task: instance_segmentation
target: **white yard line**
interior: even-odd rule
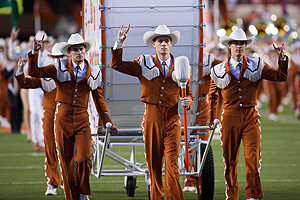
[[[31,156],[29,157],[33,156],[37,157],[38,156],[45,156],[45,153],[43,152],[39,153],[2,153],[1,152],[0,157],[27,157]]]
[[[44,166],[40,165],[42,166],[12,166],[0,167],[1,170],[8,169],[44,169]]]

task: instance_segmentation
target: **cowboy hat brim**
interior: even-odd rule
[[[249,45],[253,42],[253,41],[255,38],[255,36],[249,37],[251,38],[244,40],[246,39],[241,39],[233,38],[228,36],[224,36],[219,39],[219,40],[222,45],[227,46],[229,45],[227,44],[231,41],[246,41],[248,46]]]
[[[62,53],[55,53],[53,54],[49,52],[48,52],[46,49],[45,54],[50,57],[61,56],[65,54]]]
[[[69,55],[68,53],[68,49],[72,46],[82,44],[86,46],[86,52],[88,52],[91,48],[93,46],[94,40],[91,38],[87,39],[87,40],[83,42],[73,43],[63,42],[59,44],[59,50],[65,55]]]
[[[179,31],[175,31],[172,33],[168,34],[160,33],[160,34],[150,31],[149,31],[145,33],[143,37],[144,43],[151,48],[154,48],[152,44],[154,38],[160,36],[167,36],[171,37],[172,41],[172,45],[174,45],[179,41],[180,37],[180,33]]]

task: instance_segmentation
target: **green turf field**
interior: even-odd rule
[[[262,166],[261,173],[262,185],[265,197],[264,199],[271,200],[300,200],[300,121],[298,121],[291,110],[289,105],[286,106],[283,112],[279,114],[279,120],[276,122],[272,122],[267,119],[266,106],[265,103],[260,110],[262,126]],[[57,188],[58,196],[45,196],[46,186],[46,179],[44,176],[44,153],[38,153],[34,152],[32,143],[25,143],[25,135],[16,135],[9,133],[0,133],[0,199],[7,199],[12,200],[23,199],[40,200],[45,199],[49,200],[64,199],[63,189]],[[147,189],[144,177],[138,177],[137,182],[138,187],[135,191],[134,197],[130,198],[126,196],[126,191],[123,187],[124,183],[124,177],[102,177],[98,179],[93,176],[90,179],[92,195],[90,197],[91,200],[103,199],[108,200],[122,199],[143,200],[147,200]],[[219,140],[213,140],[212,145],[214,154],[215,166],[215,191],[214,200],[225,200],[222,155]],[[238,168],[240,191],[240,199],[246,199],[244,190],[245,184],[245,178],[244,173],[245,167],[243,161],[243,148],[241,148],[239,164]],[[130,153],[130,147],[113,147],[114,151],[129,159]],[[143,147],[137,148],[137,162],[144,162]],[[105,165],[105,169],[117,169],[117,165],[106,158]],[[185,199],[190,200],[197,199],[196,193],[184,193]],[[181,176],[182,185],[184,180]]]

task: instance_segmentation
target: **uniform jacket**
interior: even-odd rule
[[[55,109],[56,107],[55,96],[56,98],[56,86],[53,80],[54,79],[43,79],[32,77],[25,77],[24,73],[23,73],[19,75],[15,75],[19,88],[30,89],[41,88],[44,92],[44,96],[42,104],[43,107],[51,109]]]
[[[38,53],[34,54],[30,52],[28,54],[28,63],[29,68],[28,72],[30,76],[34,77],[43,78],[51,78],[55,81],[57,89],[56,100],[58,102],[80,107],[88,109],[88,103],[89,95],[90,91],[91,91],[96,108],[101,119],[103,123],[104,127],[107,122],[112,122],[109,115],[104,98],[101,93],[102,89],[99,85],[101,81],[101,72],[99,68],[94,67],[92,68],[89,64],[87,60],[83,60],[87,65],[87,69],[86,76],[84,79],[77,83],[75,77],[71,59],[56,59],[53,64],[41,67],[37,67],[38,59]]]
[[[216,118],[216,100],[218,97],[218,90],[221,90],[221,94],[224,100],[223,108],[229,110],[233,110],[241,108],[247,108],[256,106],[257,92],[257,88],[262,79],[281,82],[287,80],[288,56],[285,61],[279,59],[278,63],[279,67],[278,70],[271,67],[266,63],[262,61],[261,57],[248,57],[244,56],[243,61],[242,67],[240,75],[239,80],[235,78],[235,77],[230,70],[229,63],[229,59],[226,61],[219,64],[212,68],[211,75],[212,78],[209,93],[209,103],[210,109],[209,116],[209,120],[212,121]]]
[[[172,60],[173,60],[168,73],[166,77],[163,76],[163,70],[157,56],[141,55],[137,60],[129,61],[122,61],[122,54],[123,48],[115,50],[112,50],[111,67],[118,71],[138,78],[142,86],[141,101],[146,103],[159,105],[164,106],[170,108],[178,109],[178,102],[180,91],[180,87],[178,82],[175,77],[174,70],[174,58],[171,54]],[[190,80],[189,80],[186,87],[187,95],[191,100],[191,104],[193,99],[192,93],[190,89]]]

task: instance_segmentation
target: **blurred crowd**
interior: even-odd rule
[[[14,31],[13,28],[9,37],[0,39],[0,84],[1,88],[0,93],[0,117],[1,127],[8,128],[14,133],[18,134],[22,133],[27,135],[26,142],[34,142],[34,150],[38,151],[43,150],[44,142],[42,127],[42,123],[43,111],[42,106],[43,96],[43,92],[41,88],[31,89],[20,89],[14,76],[17,71],[17,63],[20,57],[26,58],[28,53],[32,48],[33,42],[35,38],[44,36],[43,48],[40,52],[41,59],[41,65],[51,64],[53,61],[51,54],[52,48],[56,41],[53,37],[47,35],[46,31],[39,31],[34,35],[29,37],[27,41],[19,42],[18,39],[20,29]],[[28,76],[27,70],[28,66],[26,64],[23,75]],[[23,121],[25,129],[20,129]]]

